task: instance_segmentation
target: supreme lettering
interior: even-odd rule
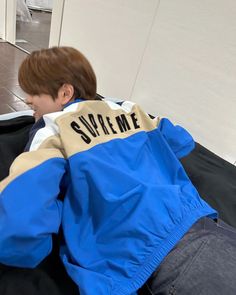
[[[79,123],[73,120],[70,125],[75,132],[80,135],[83,141],[88,144],[93,140],[91,139],[98,136],[123,133],[141,128],[136,115],[133,111],[133,113],[125,115],[126,114],[122,114],[114,117],[104,116],[101,114],[94,114],[90,113],[85,115],[78,116]]]

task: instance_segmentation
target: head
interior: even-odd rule
[[[32,52],[22,63],[19,70],[18,77],[19,83],[21,87],[27,94],[26,102],[35,110],[35,118],[38,119],[45,114],[62,110],[65,105],[77,98],[81,98],[89,100],[95,99],[96,93],[96,77],[92,68],[89,62],[84,55],[74,48],[68,47],[52,47],[54,48],[44,49]]]

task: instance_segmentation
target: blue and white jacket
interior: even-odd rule
[[[79,100],[67,106],[63,111],[44,115],[43,120],[43,127],[36,131],[27,151],[18,156],[11,167],[9,176],[0,183],[0,262],[9,265],[24,267],[34,267],[50,253],[52,245],[52,233],[57,233],[61,224],[66,245],[61,248],[61,257],[68,273],[78,285],[82,295],[134,294],[144,283],[160,264],[164,258],[195,222],[203,216],[216,217],[216,212],[202,200],[187,176],[178,159],[188,154],[194,148],[194,141],[188,132],[179,126],[174,126],[169,120],[157,118],[152,119],[137,105],[127,101],[119,105],[111,101],[88,101]],[[65,195],[63,201],[57,198],[62,190]]]

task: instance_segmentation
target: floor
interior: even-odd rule
[[[49,39],[51,20],[51,14],[52,13],[43,11],[35,10],[31,10],[32,20],[32,22],[26,22],[20,21],[18,20],[16,24],[16,45],[29,52],[43,48],[47,48],[49,44]]]
[[[3,114],[18,111],[27,110],[30,108],[24,103],[25,93],[21,89],[18,82],[18,70],[21,63],[28,53],[43,48],[47,48],[49,43],[49,36],[51,20],[51,13],[37,10],[31,10],[32,16],[32,22],[27,22],[17,21],[16,28],[16,45],[22,49],[20,49],[0,39],[0,114]]]
[[[28,54],[8,43],[4,42],[0,40],[0,114],[3,114],[17,111],[28,110],[29,108],[24,102],[25,93],[21,89],[18,82],[18,69],[20,65],[23,60]]]

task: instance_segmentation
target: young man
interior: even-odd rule
[[[33,268],[51,252],[51,234],[57,233],[61,224],[64,237],[61,247],[61,258],[68,273],[77,284],[81,294],[135,294],[145,283],[152,294],[235,294],[236,288],[235,278],[236,272],[236,233],[233,229],[215,221],[217,217],[215,210],[202,200],[194,187],[191,183],[178,159],[189,153],[194,148],[194,141],[187,131],[179,126],[173,126],[169,120],[157,118],[152,119],[135,104],[130,102],[116,103],[108,100],[96,101],[96,78],[90,64],[82,54],[73,48],[63,47],[35,51],[24,60],[19,71],[19,82],[23,90],[28,94],[27,103],[31,105],[35,112],[36,123],[25,152],[18,157],[11,166],[9,176],[0,183],[0,262],[9,265]]]

